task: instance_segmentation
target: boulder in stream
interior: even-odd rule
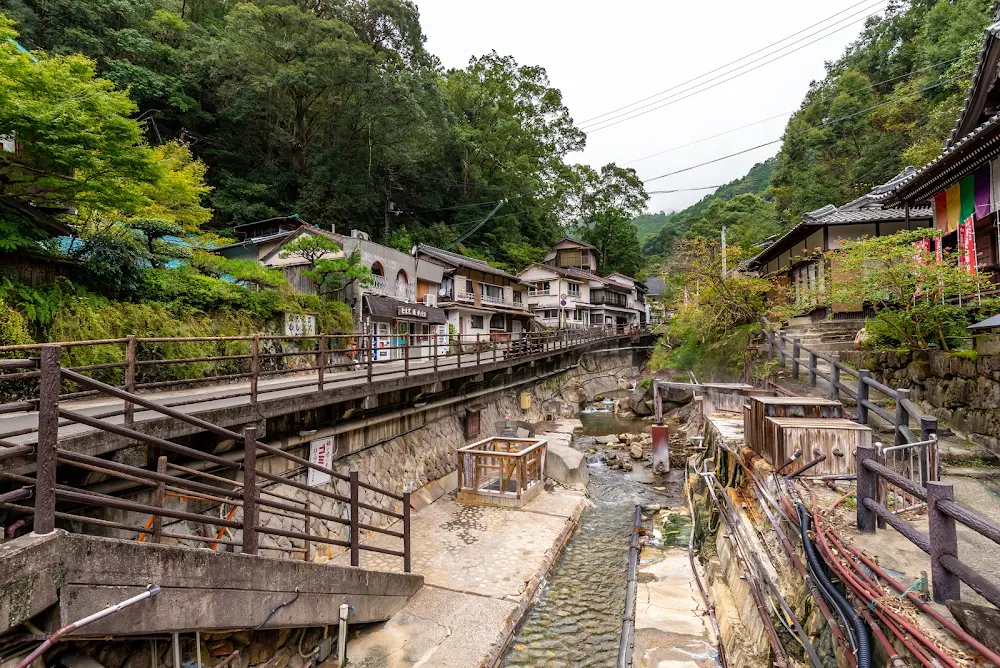
[[[588,460],[583,453],[567,445],[558,445],[550,443],[547,448],[546,465],[545,475],[563,485],[581,485],[586,486],[589,480]]]

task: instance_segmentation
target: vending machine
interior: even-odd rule
[[[390,360],[391,348],[391,328],[389,323],[383,322],[374,322],[374,329],[373,345],[374,351],[374,361],[378,362]]]
[[[436,347],[437,347],[437,356],[444,356],[448,354],[449,350],[448,324],[440,324],[438,325],[433,325],[432,330]]]

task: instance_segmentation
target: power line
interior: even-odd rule
[[[715,163],[781,142],[788,138],[806,134],[822,127],[847,120],[899,101],[959,80],[971,73],[967,72],[962,75],[949,79],[902,96],[891,99],[879,104],[839,118],[826,121],[806,130],[782,136],[777,139],[717,158],[644,180],[643,182],[646,183]]]
[[[497,211],[506,203],[506,199],[505,199],[498,202],[497,204],[486,217],[471,229],[449,245],[449,248],[456,246],[480,229],[486,222],[490,220]]]
[[[588,124],[595,120],[615,113],[650,100],[674,89],[692,82],[735,64],[768,49],[810,29],[826,22],[870,0],[862,0],[837,13],[825,18],[818,22],[797,31],[785,37],[759,49],[704,73],[654,94],[626,105],[584,120],[580,122],[580,126]]]
[[[788,111],[710,136],[699,139],[623,163],[621,165],[629,165],[694,145],[706,141],[713,139],[794,113],[799,109]],[[930,70],[940,66],[954,63],[962,58],[958,57],[938,62],[920,69],[877,82],[861,88],[855,89],[846,93],[850,95],[877,87],[894,81]]]
[[[787,52],[777,56],[745,71],[733,74],[736,70],[724,73],[684,90],[674,94],[665,99],[639,107],[623,114],[606,119],[607,123],[603,121],[596,127],[584,128],[585,133],[593,133],[626,122],[707,91],[762,68],[770,64],[795,53],[856,24],[867,20],[876,14],[871,14],[830,32]],[[695,89],[730,74],[729,77],[700,89]],[[680,97],[675,97],[683,93],[689,93]]]
[[[723,187],[723,185],[717,185],[700,187],[682,188],[667,190],[647,191],[648,195],[657,194],[665,194],[681,192],[685,192],[717,189]]]

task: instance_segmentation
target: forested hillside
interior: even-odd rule
[[[645,194],[633,171],[610,166],[600,171],[569,163],[566,156],[583,148],[585,140],[543,68],[492,52],[473,58],[465,69],[446,71],[425,47],[416,5],[408,0],[342,0],[331,2],[192,0],[0,0],[0,11],[13,21],[19,44],[47,57],[80,54],[95,61],[96,73],[129,95],[149,146],[178,142],[203,164],[207,193],[203,203],[210,213],[200,230],[224,233],[235,224],[294,213],[323,228],[361,229],[401,249],[419,241],[448,247],[460,241],[468,251],[513,269],[538,259],[569,223],[588,225],[593,215],[617,201],[645,203]],[[486,226],[477,226],[500,201],[502,205]],[[620,209],[628,219],[643,209]]]
[[[656,218],[662,227],[643,241],[645,255],[666,257],[678,238],[718,233],[724,218],[739,226],[742,219],[749,228],[727,226],[738,243],[755,243],[798,222],[803,213],[830,204],[843,205],[891,178],[908,165],[920,166],[937,156],[961,108],[985,29],[991,23],[990,0],[893,0],[880,19],[870,20],[860,38],[850,45],[840,59],[827,64],[827,75],[809,88],[800,108],[787,123],[781,148],[776,157],[754,166],[748,173],[683,211]],[[740,192],[760,194],[765,201],[743,199],[727,208],[722,205]],[[651,221],[641,221],[647,231]]]
[[[721,231],[722,220],[715,220],[724,215],[725,204],[739,195],[759,195],[753,199],[743,198],[741,207],[734,205],[729,209],[745,210],[749,207],[754,210],[762,210],[772,219],[773,207],[766,203],[773,197],[768,193],[776,159],[772,158],[753,166],[747,174],[724,185],[695,204],[680,211],[669,214],[654,214],[641,217],[635,221],[640,230],[640,239],[644,242],[643,249],[645,254],[662,258],[668,255],[676,240],[697,233],[696,227],[708,225],[709,229]],[[645,225],[649,231],[644,238],[641,233]],[[652,223],[658,224],[654,229]]]

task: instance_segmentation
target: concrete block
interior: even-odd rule
[[[568,446],[554,445],[550,443],[548,447],[545,475],[561,484],[568,485],[580,484],[586,486],[589,481],[589,472],[587,459],[584,454]]]

